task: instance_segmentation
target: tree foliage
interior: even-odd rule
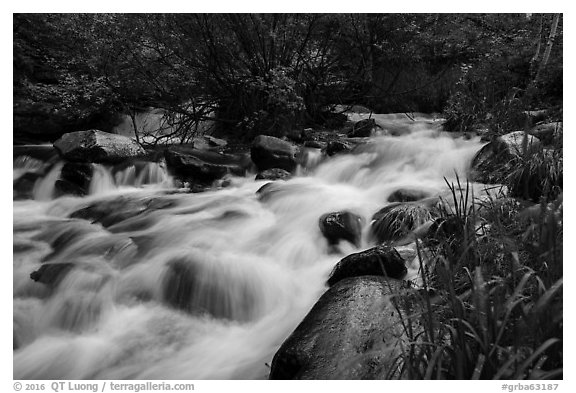
[[[56,121],[52,128],[57,131],[90,123],[119,112],[132,113],[149,106],[165,109],[178,124],[183,137],[193,132],[198,121],[211,120],[221,129],[241,137],[250,137],[260,133],[280,135],[296,126],[322,124],[327,109],[337,104],[363,104],[379,112],[408,111],[447,111],[451,128],[463,128],[493,112],[510,100],[507,93],[518,88],[528,99],[524,106],[556,103],[561,96],[562,20],[551,15],[500,14],[124,14],[14,14],[14,86],[16,133],[29,128],[34,116]],[[555,20],[555,34],[549,34]],[[535,55],[538,42],[542,49]]]

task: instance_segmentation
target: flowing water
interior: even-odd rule
[[[399,188],[416,188],[439,194],[448,191],[444,178],[464,177],[473,155],[481,146],[479,139],[456,139],[439,132],[437,123],[428,118],[409,119],[403,116],[375,115],[384,135],[371,138],[353,153],[323,159],[317,151],[311,155],[307,166],[298,170],[299,176],[285,182],[279,181],[256,194],[267,181],[254,181],[254,175],[232,178],[230,186],[195,194],[176,189],[163,164],[150,163],[140,168],[129,166],[119,171],[96,164],[88,197],[54,197],[54,185],[63,164],[56,164],[35,184],[34,199],[14,201],[14,303],[14,379],[266,379],[271,359],[283,340],[292,332],[326,288],[325,282],[332,267],[345,255],[371,247],[366,232],[359,248],[345,242],[335,254],[319,232],[318,219],[322,214],[346,209],[362,216],[367,224],[373,214],[387,204],[388,195]],[[33,281],[29,275],[48,263],[68,264],[57,280]],[[21,176],[25,164],[36,170],[39,164],[22,159],[14,164],[14,177]]]

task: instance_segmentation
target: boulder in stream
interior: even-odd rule
[[[319,220],[319,226],[322,233],[331,245],[335,245],[341,240],[345,240],[353,244],[357,247],[360,245],[361,234],[363,221],[361,217],[353,213],[346,211],[328,213],[321,216]]]
[[[376,124],[375,119],[364,119],[357,122],[353,124],[353,129],[349,132],[348,137],[352,138],[367,137],[372,136],[373,132],[378,125]]]
[[[351,254],[339,261],[332,271],[327,282],[328,286],[333,286],[338,282],[346,278],[368,275],[380,276],[384,276],[396,279],[402,279],[407,273],[405,262],[396,249],[388,246],[379,246],[357,253]]]
[[[129,158],[146,155],[146,153],[143,148],[130,138],[124,136],[107,133],[102,131],[93,129],[94,130],[81,131],[66,133],[53,144],[60,156],[69,161],[78,162],[112,163],[116,163]]]
[[[260,171],[273,168],[280,168],[290,172],[294,171],[299,163],[301,163],[300,154],[300,149],[291,143],[271,136],[259,135],[254,140],[251,149],[251,159]]]
[[[522,131],[515,131],[495,139],[480,149],[473,159],[470,172],[470,180],[487,184],[494,184],[501,183],[511,171],[514,159],[522,155],[524,148],[524,142],[528,152],[537,150],[541,145],[539,139]]]
[[[164,153],[168,167],[175,174],[184,178],[202,182],[211,182],[221,178],[230,173],[241,175],[245,174],[245,169],[237,157],[213,152],[200,150],[192,148],[176,147],[169,147]]]
[[[387,282],[385,278],[374,276],[364,276],[342,280],[325,292],[295,330],[284,342],[273,357],[269,379],[384,379],[393,369],[396,357],[400,355],[401,347],[398,342],[404,339],[402,324],[396,309],[389,298],[400,284],[392,280]]]
[[[352,151],[354,145],[348,142],[340,140],[336,140],[334,141],[329,142],[326,148],[326,153],[329,157],[338,153],[346,153]]]

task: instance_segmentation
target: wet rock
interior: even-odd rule
[[[77,195],[82,196],[88,194],[90,184],[93,174],[93,169],[92,164],[68,162],[62,168],[59,181],[58,179],[55,184],[56,194],[57,197],[68,194]]]
[[[164,300],[173,307],[183,310],[190,311],[191,305],[191,300],[195,287],[194,279],[197,274],[197,269],[196,265],[177,260],[168,264],[168,269],[164,279]]]
[[[94,223],[100,223],[103,227],[108,227],[146,212],[166,208],[173,206],[174,201],[167,199],[160,198],[144,199],[133,199],[122,197],[98,201],[90,205],[75,211],[69,217],[88,220]]]
[[[329,157],[338,153],[344,153],[352,151],[354,145],[350,143],[338,140],[337,141],[333,141],[329,142],[326,148],[326,153]]]
[[[390,295],[399,288],[399,283],[374,276],[365,276],[342,280],[328,290],[318,301],[295,330],[284,342],[273,357],[269,379],[382,379],[394,366],[394,360],[400,353],[400,341],[404,339],[401,321],[390,299]]]
[[[371,230],[371,235],[379,242],[402,239],[419,226],[433,219],[432,211],[426,206],[419,203],[393,203],[381,209],[372,217]]]
[[[299,156],[300,152],[298,148],[289,142],[270,136],[259,135],[254,140],[251,149],[251,159],[260,171],[273,168],[280,168],[290,172],[294,171],[297,166],[300,162]]]
[[[551,145],[557,140],[562,138],[563,130],[563,122],[552,122],[538,125],[532,128],[529,132],[532,135],[536,137],[545,145]]]
[[[348,135],[348,137],[355,138],[364,137],[368,137],[372,136],[373,132],[377,126],[375,119],[364,119],[354,123],[353,128]]]
[[[388,197],[388,202],[411,202],[420,200],[428,197],[431,195],[427,192],[422,190],[402,188],[395,191]]]
[[[86,131],[79,131],[65,134],[53,144],[60,156],[69,161],[78,162],[116,163],[126,159],[146,154],[143,148],[131,139],[124,136],[107,133],[99,130],[90,130]]]
[[[256,176],[255,180],[286,180],[290,178],[292,176],[291,173],[285,170],[278,168],[272,168],[259,172]]]
[[[387,246],[379,246],[357,253],[351,254],[339,261],[331,273],[327,282],[329,287],[346,278],[369,275],[380,276],[385,276],[396,279],[401,279],[406,275],[407,269],[404,261],[400,254],[394,248]]]
[[[245,169],[241,166],[236,157],[192,148],[187,148],[171,147],[165,150],[165,157],[168,168],[178,176],[202,182],[211,182],[221,178],[230,173],[241,175],[245,174]]]
[[[163,279],[163,300],[168,304],[173,307],[192,314],[199,315],[206,314],[215,318],[239,321],[245,321],[250,319],[254,312],[254,306],[258,301],[249,287],[241,282],[233,283],[234,291],[230,291],[230,284],[225,281],[231,277],[220,277],[220,282],[212,281],[205,270],[206,268],[192,258],[183,257],[174,259],[167,264],[167,269]]]
[[[34,281],[42,283],[48,285],[54,285],[64,278],[68,273],[75,265],[71,263],[50,263],[42,265],[39,269],[35,271],[30,274],[30,278]]]
[[[469,176],[472,181],[488,184],[494,184],[501,183],[512,170],[513,160],[523,154],[524,137],[527,138],[526,149],[529,151],[535,151],[541,146],[540,141],[535,137],[531,135],[527,135],[524,131],[516,131],[497,138],[483,147],[474,157],[472,163]]]
[[[360,243],[363,221],[361,217],[353,213],[345,211],[340,212],[328,213],[321,216],[319,220],[319,226],[322,233],[331,245],[335,245],[341,240],[345,240],[353,244],[358,247]]]
[[[270,197],[277,189],[274,182],[269,182],[260,187],[256,192],[256,193],[258,200],[259,200],[263,202],[267,201]]]

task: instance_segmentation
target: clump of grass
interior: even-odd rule
[[[533,152],[526,152],[515,158],[512,167],[513,169],[506,179],[511,195],[514,196],[538,202],[543,198],[547,201],[554,200],[561,192],[563,185],[563,149],[543,149],[541,148]]]
[[[398,367],[387,377],[415,379],[549,379],[562,378],[563,355],[562,350],[563,329],[562,292],[562,198],[527,209],[523,205],[508,199],[503,203],[500,199],[486,201],[479,208],[473,201],[469,185],[463,187],[457,177],[457,185],[449,184],[453,201],[441,204],[439,222],[434,232],[416,241],[419,254],[425,249],[432,253],[434,270],[428,271],[421,265],[422,287],[396,296],[397,309],[401,317],[407,339]]]

